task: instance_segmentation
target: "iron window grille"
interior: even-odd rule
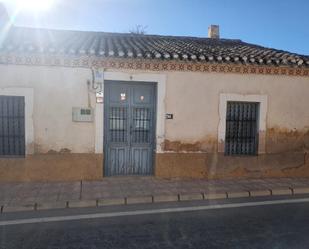
[[[226,124],[225,149],[225,155],[257,155],[258,147],[258,130],[259,108],[259,103],[255,102],[243,102],[227,101]]]
[[[18,96],[0,96],[0,157],[25,157],[25,102],[24,97]]]

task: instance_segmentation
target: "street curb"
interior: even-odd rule
[[[33,211],[35,209],[35,205],[34,204],[30,204],[28,205],[21,205],[19,206],[15,205],[17,206],[6,205],[2,206],[1,210],[3,214],[4,213],[16,212]]]
[[[92,207],[97,207],[97,200],[82,200],[78,201],[69,201],[68,204],[68,208],[75,208]]]
[[[224,193],[204,193],[204,199],[206,200],[210,200],[223,199],[227,199],[227,194],[226,192]]]
[[[243,198],[247,198],[269,196],[292,195],[305,194],[309,194],[309,187],[298,187],[294,188],[279,188],[259,190],[239,191],[233,191],[213,193],[193,193],[166,195],[132,196],[128,197],[116,198],[112,198],[89,200],[82,200],[60,201],[41,203],[29,203],[22,205],[12,205],[4,204],[0,205],[0,213],[20,212],[27,211],[34,211],[58,209],[71,208],[79,208],[111,206],[123,205],[140,204],[158,203],[165,202],[172,202],[200,200],[217,200],[224,199]]]
[[[126,204],[140,204],[145,203],[143,204],[149,203],[153,203],[153,198],[154,200],[153,196],[142,196],[140,197],[126,197]]]
[[[309,187],[296,187],[294,188],[293,189],[293,194],[309,194]]]
[[[118,205],[124,205],[126,204],[125,199],[126,198],[114,198],[110,199],[98,199],[97,202],[97,207],[107,206]]]
[[[154,203],[167,202],[175,202],[179,201],[179,195],[157,195],[159,196],[154,196]]]
[[[233,198],[241,198],[250,197],[250,195],[249,191],[240,191],[238,192],[227,192],[227,197],[228,199]]]
[[[271,192],[273,196],[284,195],[292,195],[293,193],[292,189],[290,188],[279,188],[277,189],[272,189]]]
[[[34,208],[36,210],[43,210],[58,209],[62,209],[67,208],[67,202],[63,201],[64,202],[57,201],[55,202],[39,203],[35,203]]]
[[[253,190],[248,192],[250,192],[250,196],[252,197],[256,197],[269,196],[271,195],[271,190],[267,189],[268,190]]]
[[[180,194],[179,197],[179,201],[185,201],[198,200],[202,200],[204,199],[204,195],[201,193],[193,193],[189,194]]]

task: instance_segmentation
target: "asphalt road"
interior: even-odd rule
[[[258,248],[269,249],[288,249],[309,248],[309,202],[299,203],[219,209],[183,212],[127,216],[96,219],[89,219],[40,223],[3,226],[0,226],[0,249],[30,248],[67,249],[123,248],[127,249],[136,248],[142,249],[153,248],[195,248],[207,249],[212,248],[240,248],[253,249]],[[29,213],[11,214],[7,216],[1,216],[0,221],[20,218],[46,216],[81,214],[80,209],[54,212],[51,211],[33,214]],[[122,207],[117,208],[103,209],[100,212],[124,211]],[[154,206],[145,206],[146,210],[150,208],[166,208],[167,206],[163,204]],[[98,209],[84,209],[81,213],[97,213]],[[186,203],[186,206],[195,205],[198,203]],[[174,203],[168,207],[176,207]],[[198,205],[207,204],[199,202]],[[134,210],[133,206],[128,209]]]

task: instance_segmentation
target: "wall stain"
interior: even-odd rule
[[[294,129],[289,129],[282,127],[276,126],[268,129],[267,128],[266,137],[266,149],[267,153],[289,152],[290,151],[303,151],[309,148],[309,129],[304,129],[300,130]]]
[[[54,154],[46,154],[29,155],[24,159],[0,159],[0,182],[26,182],[35,181],[39,182],[62,181],[97,180],[101,180],[103,175],[103,155],[82,153],[72,153],[62,154],[58,153]]]
[[[59,153],[71,153],[71,150],[67,148],[64,148],[60,149]]]
[[[191,142],[186,142],[175,140],[177,141],[173,141],[166,139],[161,146],[162,147],[164,151],[179,152],[215,152],[217,149],[217,139],[211,136],[208,136],[204,139],[200,139],[202,140],[189,143]]]
[[[71,150],[67,148],[63,148],[58,151],[51,149],[52,150],[48,150],[47,154],[67,154],[71,153]]]
[[[35,154],[40,153],[41,153],[42,149],[43,150],[42,146],[38,143],[33,143],[33,147],[34,151]]]
[[[266,132],[266,153],[271,153],[269,154],[286,152],[303,151],[309,150],[309,128],[299,130],[295,129],[289,129],[282,127],[277,126],[273,126],[275,127],[268,128]],[[166,139],[161,145],[164,151],[177,152],[217,152],[219,146],[220,151],[224,151],[224,141],[220,141],[219,144],[216,136],[207,136],[197,140],[190,141],[172,140]],[[259,142],[262,144],[263,140]]]
[[[59,153],[55,150],[51,149],[52,150],[48,150],[47,154],[57,154]]]

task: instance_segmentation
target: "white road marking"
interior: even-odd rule
[[[44,223],[51,222],[68,221],[89,219],[108,218],[112,217],[131,216],[150,214],[175,213],[179,212],[198,211],[220,209],[234,208],[245,207],[266,206],[271,205],[285,204],[296,203],[304,203],[309,202],[309,198],[303,198],[299,199],[288,199],[282,200],[260,201],[256,202],[236,203],[219,204],[202,206],[180,207],[168,208],[160,209],[144,210],[128,211],[120,212],[102,213],[75,215],[64,216],[46,217],[23,219],[0,221],[0,226],[18,225],[23,224]]]

